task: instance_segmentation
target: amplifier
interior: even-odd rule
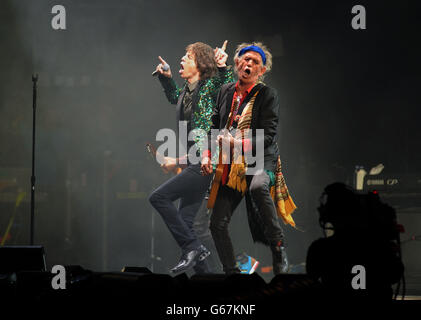
[[[368,174],[362,169],[355,173],[355,186],[358,191],[365,192],[371,192],[375,191],[379,193],[380,198],[386,203],[394,207],[398,211],[406,211],[421,212],[421,173],[416,172],[408,174],[395,173],[387,174],[380,174],[372,175]]]
[[[370,191],[374,190],[381,191],[393,192],[406,193],[416,193],[421,194],[421,174],[417,173],[411,174],[405,174],[371,175],[367,175],[364,177],[363,190]]]

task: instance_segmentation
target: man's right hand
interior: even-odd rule
[[[158,73],[163,75],[169,78],[171,78],[172,77],[171,70],[169,66],[164,59],[163,60],[161,56],[158,56],[158,60],[159,59],[161,63],[157,65],[156,70]],[[164,65],[168,65],[168,70],[166,71],[163,70]]]
[[[213,167],[211,161],[212,160],[208,157],[204,157],[202,160],[201,165],[201,172],[203,176],[209,175],[213,173]]]

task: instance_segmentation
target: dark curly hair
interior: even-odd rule
[[[204,43],[200,42],[195,43],[191,44],[186,47],[186,51],[192,50],[190,51],[193,53],[197,68],[200,74],[200,80],[207,79],[215,75],[217,71],[217,65],[215,59],[214,50],[208,45]]]

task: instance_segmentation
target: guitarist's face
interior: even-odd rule
[[[198,80],[199,76],[199,71],[198,71],[195,59],[194,53],[190,50],[188,50],[181,60],[181,67],[179,71],[180,76],[191,83],[197,80]]]
[[[241,82],[246,83],[252,84],[257,82],[260,76],[261,76],[266,72],[266,68],[263,64],[262,59],[259,53],[252,51],[248,51],[240,57],[236,59],[236,66],[238,77]]]

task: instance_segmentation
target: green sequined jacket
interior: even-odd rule
[[[195,131],[194,141],[200,153],[205,149],[204,143],[207,143],[207,132],[209,131],[212,124],[211,117],[216,104],[216,100],[219,90],[223,84],[232,82],[234,81],[233,70],[229,65],[228,67],[218,68],[218,74],[211,78],[199,81],[198,88],[195,90],[192,98],[193,102],[191,118],[190,120],[191,130],[198,129],[203,129],[199,131]],[[184,83],[183,87],[178,87],[174,80],[161,75],[158,76],[169,103],[177,105],[176,106],[177,125],[179,120],[180,122],[182,111],[182,103],[184,95],[184,90],[188,82]]]

